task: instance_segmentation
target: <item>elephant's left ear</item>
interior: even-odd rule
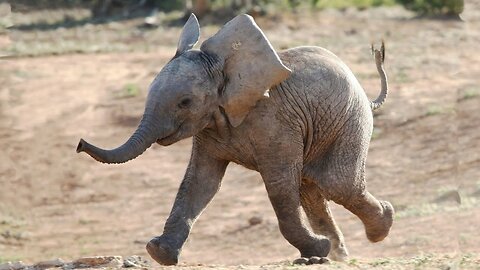
[[[224,25],[222,29],[212,37],[207,40],[202,44],[201,49],[204,52],[218,57],[223,64],[223,71],[226,77],[225,88],[221,98],[221,105],[224,109],[231,124],[235,127],[239,125],[255,105],[258,100],[262,98],[266,90],[286,79],[292,73],[288,68],[284,66],[279,57],[261,30],[256,24],[251,16],[245,15],[239,15]]]

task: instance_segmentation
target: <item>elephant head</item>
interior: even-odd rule
[[[175,56],[165,66],[156,77],[150,86],[143,116],[138,127],[131,137],[121,146],[112,150],[104,150],[94,146],[81,139],[76,152],[85,152],[102,163],[122,163],[135,158],[141,154],[155,142],[165,146],[194,135],[207,127],[216,111],[222,108],[232,128],[239,126],[252,108],[268,89],[286,79],[291,71],[284,66],[268,40],[249,15],[239,15],[225,25],[215,35],[204,42],[199,50],[192,49],[199,39],[199,24],[193,13],[183,28]]]

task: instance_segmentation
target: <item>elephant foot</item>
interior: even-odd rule
[[[152,258],[157,262],[162,265],[176,265],[178,262],[179,250],[171,248],[171,244],[169,244],[168,240],[161,236],[160,237],[156,237],[149,241],[146,246],[147,251]]]
[[[330,263],[330,260],[328,258],[324,257],[313,256],[309,258],[303,257],[299,258],[293,261],[293,264],[296,265],[303,265],[322,264],[326,264]]]
[[[327,257],[327,256],[330,251],[331,247],[331,243],[329,239],[327,238],[317,238],[312,244],[312,245],[307,248],[306,248],[300,250],[301,256],[301,257],[305,258],[316,257]]]
[[[334,248],[333,247],[328,255],[328,257],[334,261],[343,262],[344,262],[347,260],[349,255],[348,251],[344,245]]]
[[[387,201],[379,201],[382,207],[382,214],[378,221],[373,226],[369,226],[366,230],[366,234],[368,239],[372,242],[378,242],[384,239],[389,233],[391,227],[393,223],[394,209],[392,205]]]

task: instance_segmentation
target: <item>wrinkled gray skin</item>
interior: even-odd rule
[[[122,163],[137,157],[155,142],[166,146],[193,135],[193,146],[190,162],[162,235],[154,238],[146,245],[149,253],[159,264],[170,265],[176,264],[181,250],[194,223],[218,190],[229,162],[235,162],[260,173],[278,219],[280,231],[287,240],[300,251],[301,257],[330,257],[336,260],[344,260],[348,255],[343,237],[330,212],[327,201],[331,200],[342,205],[360,218],[365,227],[367,238],[373,242],[382,241],[388,234],[392,224],[393,208],[390,203],[378,200],[366,190],[365,165],[372,128],[372,110],[381,106],[387,94],[387,84],[383,65],[384,49],[374,51],[378,71],[382,80],[382,92],[375,101],[370,102],[353,74],[341,60],[327,50],[317,47],[301,47],[287,50],[277,54],[251,17],[242,14],[228,23],[214,36],[203,43],[200,50],[191,49],[200,36],[197,19],[192,15],[183,30],[175,57],[167,64],[151,84],[144,115],[138,128],[128,141],[117,149],[103,150],[81,140],[76,151],[84,151],[97,160],[106,163]],[[301,218],[301,208],[306,212],[311,230]],[[269,89],[269,98],[264,92]]]

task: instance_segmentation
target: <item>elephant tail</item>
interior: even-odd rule
[[[370,102],[370,104],[372,111],[376,110],[376,109],[380,108],[385,101],[388,93],[388,85],[386,73],[383,66],[385,58],[385,48],[383,40],[382,43],[380,50],[374,48],[372,43],[372,53],[374,56],[378,73],[379,73],[381,80],[381,90],[379,96],[374,100]]]

